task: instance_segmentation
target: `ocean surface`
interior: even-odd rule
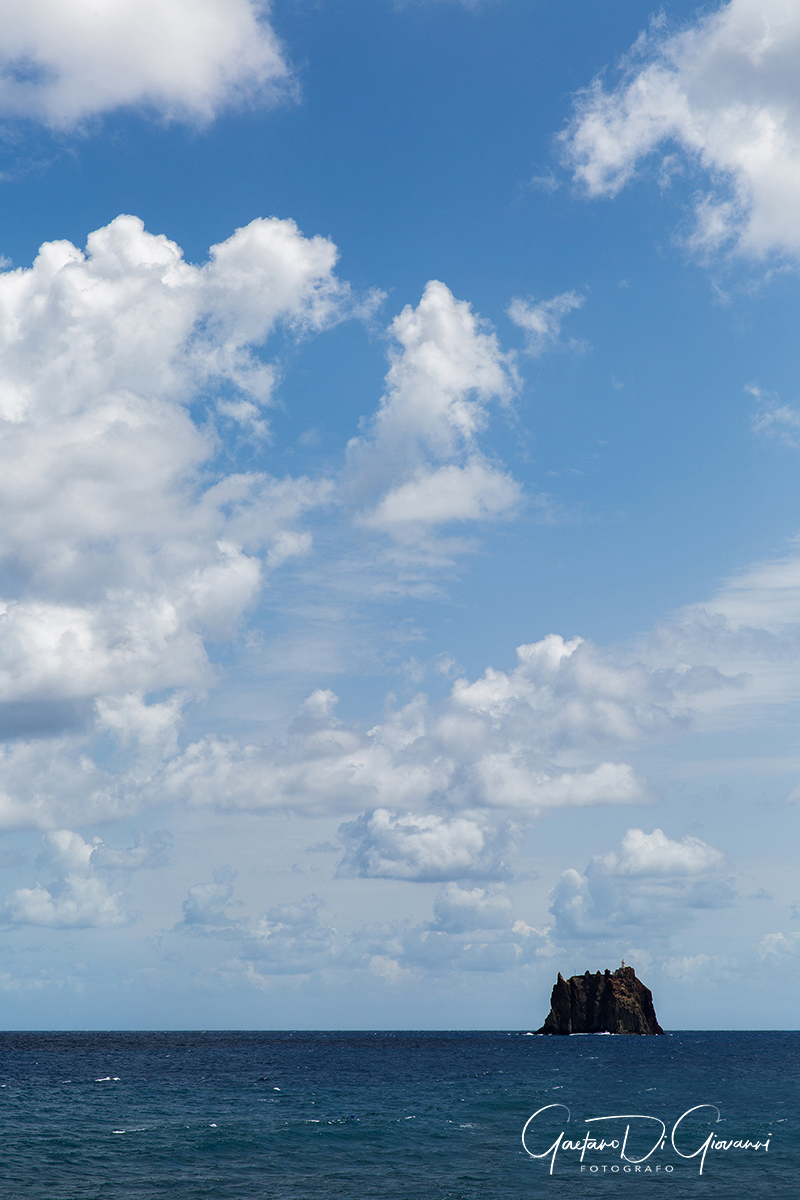
[[[658,1038],[599,1035],[547,1037],[501,1032],[101,1032],[0,1034],[0,1193],[2,1197],[59,1200],[286,1198],[290,1200],[345,1197],[360,1200],[488,1200],[657,1195],[658,1199],[779,1200],[800,1198],[800,1032],[675,1032]]]

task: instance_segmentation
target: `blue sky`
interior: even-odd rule
[[[435,0],[276,0],[272,7],[245,0],[108,0],[103,4],[3,4],[0,289],[0,528],[0,827],[1,1009],[6,1027],[537,1027],[555,976],[632,961],[652,990],[665,1028],[787,1028],[800,951],[800,899],[795,872],[800,782],[797,725],[800,582],[796,480],[800,437],[795,330],[800,246],[800,5],[737,0],[718,6]]]

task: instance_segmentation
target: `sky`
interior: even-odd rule
[[[630,963],[651,990],[664,1028],[792,1028],[800,965],[800,674],[800,418],[796,327],[800,304],[800,0],[736,0],[709,4],[535,0],[0,0],[0,1027],[21,1029],[538,1028],[556,977]]]

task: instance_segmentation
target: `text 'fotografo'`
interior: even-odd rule
[[[673,1163],[662,1164],[654,1157],[660,1152],[668,1152],[667,1125],[659,1118],[642,1114],[618,1114],[588,1118],[584,1122],[592,1128],[579,1138],[568,1138],[563,1128],[546,1148],[542,1148],[552,1134],[545,1133],[549,1120],[544,1114],[556,1115],[553,1110],[564,1109],[570,1121],[570,1110],[565,1104],[550,1104],[539,1109],[528,1118],[522,1133],[522,1145],[531,1159],[549,1159],[549,1174],[553,1174],[557,1159],[561,1155],[593,1173],[623,1171],[673,1172]],[[722,1120],[719,1109],[709,1104],[700,1104],[686,1110],[675,1122],[669,1135],[669,1146],[680,1159],[696,1159],[702,1176],[708,1151],[769,1151],[770,1139],[726,1138],[715,1132],[698,1131],[698,1126],[711,1120],[716,1123]],[[612,1155],[613,1164],[592,1162],[599,1154]]]

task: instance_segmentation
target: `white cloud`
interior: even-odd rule
[[[221,974],[245,979],[256,988],[266,989],[277,975],[307,976],[319,971],[365,971],[393,986],[421,975],[466,971],[502,972],[546,961],[555,952],[547,928],[537,928],[516,917],[502,884],[468,888],[452,882],[441,888],[434,899],[432,920],[413,925],[406,921],[366,925],[351,931],[338,930],[325,919],[326,902],[314,894],[300,900],[277,904],[258,915],[228,915],[233,905],[233,873],[226,867],[209,882],[190,888],[182,921],[173,929],[175,933],[219,941],[229,955],[216,971]]]
[[[134,768],[115,775],[111,769],[100,767],[90,756],[91,736],[74,734],[60,737],[37,737],[30,741],[12,741],[0,747],[0,829],[37,828],[52,830],[68,823],[77,824],[118,819],[138,810],[143,802],[140,789],[153,764],[145,754]]]
[[[411,971],[414,975],[456,972],[505,972],[545,961],[552,956],[554,948],[547,928],[539,929],[514,916],[510,900],[500,885],[466,888],[452,882],[441,888],[434,901],[433,920],[414,926],[396,923],[386,926],[366,926],[352,934],[350,952],[354,965],[360,963],[366,954],[395,964],[385,973],[392,983],[392,971]]]
[[[695,729],[734,728],[754,728],[765,722],[773,723],[780,706],[794,704],[800,693],[796,662],[800,644],[800,558],[795,551],[784,556],[755,564],[728,580],[708,602],[689,606],[655,628],[636,650],[654,664],[701,662],[738,682],[738,686],[724,687],[697,693],[691,700]]]
[[[176,751],[182,698],[148,703],[139,691],[98,697],[97,725],[136,751],[128,767],[114,778],[85,755],[74,762],[75,740],[9,745],[0,759],[0,820],[7,827],[33,822],[48,825],[113,816],[152,803],[175,802],[230,811],[290,810],[316,814],[382,809],[390,812],[385,829],[360,830],[350,850],[361,863],[357,870],[413,876],[437,869],[456,872],[468,827],[447,824],[455,817],[476,824],[469,837],[489,828],[475,813],[489,808],[531,818],[544,808],[636,803],[648,800],[647,787],[628,761],[620,761],[619,749],[748,716],[777,678],[788,694],[798,686],[784,643],[763,630],[738,633],[720,616],[690,614],[656,632],[636,661],[628,647],[600,651],[580,638],[566,642],[556,634],[518,649],[518,665],[509,672],[488,668],[478,680],[456,679],[448,699],[434,706],[421,694],[400,708],[389,708],[383,721],[368,730],[335,717],[336,696],[329,690],[317,689],[301,708],[284,738],[271,742],[246,744],[210,733]],[[467,874],[495,868],[489,840],[466,868]],[[432,823],[418,826],[420,841],[403,840],[421,816]],[[454,855],[449,866],[433,867],[438,852]],[[756,665],[762,671],[758,679],[740,669]],[[778,589],[775,602],[790,602]]]
[[[2,905],[2,918],[10,925],[35,925],[56,928],[102,928],[127,924],[132,918],[123,906],[121,893],[112,891],[108,871],[165,866],[172,843],[172,837],[164,831],[148,837],[139,833],[133,847],[123,849],[106,846],[98,837],[90,843],[70,829],[59,829],[45,835],[41,864],[55,871],[57,879],[46,887],[38,883],[33,887],[17,888]]]
[[[44,857],[62,865],[66,871],[88,871],[90,864],[94,845],[86,842],[79,834],[67,829],[50,831],[43,840],[43,853]]]
[[[510,872],[501,857],[508,847],[508,832],[495,830],[479,818],[465,816],[448,819],[433,814],[393,813],[385,809],[377,809],[339,827],[339,836],[346,849],[337,870],[338,875],[371,878],[391,878],[421,881],[436,881],[471,878],[502,878]]]
[[[205,642],[235,634],[269,570],[311,546],[302,516],[333,497],[351,499],[364,520],[411,539],[438,522],[510,513],[518,485],[484,458],[479,444],[492,401],[509,402],[517,385],[512,363],[488,328],[441,284],[430,284],[417,309],[406,308],[391,326],[398,343],[379,410],[351,444],[339,494],[329,481],[224,471],[211,425],[193,422],[187,405],[201,396],[211,415],[237,397],[263,414],[279,371],[256,348],[277,331],[292,339],[323,329],[352,311],[351,297],[334,273],[336,248],[322,238],[306,239],[290,221],[257,220],[213,250],[206,266],[187,265],[174,242],[148,234],[137,219],[124,216],[90,237],[85,255],[67,243],[46,244],[33,268],[0,275],[0,551],[7,585],[0,610],[0,725],[15,741],[0,754],[0,825],[57,827],[134,812],[143,804],[177,801],[229,810],[283,808],[316,813],[388,809],[397,837],[409,811],[439,820],[429,850],[455,816],[488,830],[473,813],[491,807],[532,815],[544,807],[641,801],[647,789],[618,748],[684,730],[701,714],[748,702],[753,657],[763,664],[769,606],[796,611],[797,559],[757,569],[751,586],[744,575],[716,599],[713,620],[685,614],[653,637],[640,655],[553,635],[519,649],[517,667],[454,683],[449,699],[434,707],[421,695],[368,730],[335,719],[333,693],[317,692],[282,741],[249,745],[211,735],[179,745],[185,703],[214,681]],[[378,870],[416,873],[434,869],[422,848],[395,843]],[[736,627],[735,597],[750,588],[743,619],[762,630],[739,659],[729,653]],[[110,736],[127,756],[117,774],[92,760],[92,737]],[[486,841],[466,871],[485,870],[494,861]],[[788,681],[785,638],[768,651]]]
[[[462,466],[453,464],[433,470],[419,469],[411,479],[388,492],[364,519],[364,524],[391,532],[400,539],[417,537],[421,528],[456,521],[490,520],[510,515],[519,507],[522,497],[520,486],[507,474],[495,468],[479,456],[474,455]]]
[[[0,57],[0,114],[31,119],[56,129],[68,129],[91,117],[122,107],[143,108],[162,119],[205,123],[226,108],[273,102],[289,91],[292,81],[281,47],[268,21],[269,5],[262,0],[27,0],[23,5],[11,0],[0,0],[0,23],[4,32]]]
[[[51,968],[34,975],[13,975],[9,972],[0,972],[0,991],[10,994],[26,991],[39,991],[49,988],[63,989],[67,986],[71,986],[77,992],[82,992],[82,986],[79,978],[72,976],[60,977]]]
[[[137,745],[144,750],[154,750],[165,757],[172,755],[177,751],[177,734],[181,709],[186,697],[182,692],[175,692],[167,701],[147,703],[142,692],[102,697],[96,701],[97,723],[99,730],[110,732],[121,746]]]
[[[718,956],[710,956],[704,953],[695,955],[666,959],[662,964],[661,970],[668,976],[690,984],[694,987],[704,984],[717,977],[728,964],[726,960]]]
[[[355,807],[388,810],[392,815],[376,817],[372,825],[348,827],[346,836],[353,838],[347,869],[374,870],[415,874],[442,869],[455,874],[457,861],[466,861],[467,844],[486,839],[488,827],[468,809],[505,808],[533,817],[539,809],[605,803],[629,803],[646,799],[645,787],[628,764],[604,761],[585,770],[553,769],[552,758],[565,745],[574,759],[575,742],[592,757],[591,739],[582,739],[582,711],[574,697],[564,696],[561,703],[573,702],[578,712],[571,728],[563,718],[549,729],[545,704],[509,704],[505,712],[483,710],[480,690],[464,699],[469,686],[460,679],[447,703],[433,709],[423,694],[396,710],[366,733],[333,717],[332,693],[317,693],[304,706],[281,744],[245,746],[208,735],[171,760],[149,781],[154,796],[231,810],[295,809],[309,813],[349,812]],[[466,872],[487,870],[500,846],[487,839]],[[445,817],[418,817],[426,806],[450,810]],[[450,817],[453,807],[461,811],[465,824],[453,824]],[[441,868],[433,866],[437,854],[443,855]],[[407,816],[395,816],[398,810],[411,810]],[[632,741],[642,731],[628,733]]]
[[[536,357],[559,345],[563,318],[570,312],[582,306],[586,297],[571,291],[537,303],[519,298],[513,298],[506,313],[512,322],[525,331],[526,339],[526,348],[529,353]]]
[[[532,812],[543,806],[635,801],[645,793],[629,765],[599,754],[584,764],[558,764],[563,747],[637,738],[682,721],[680,696],[690,676],[616,666],[587,645],[555,638],[521,650],[518,669],[455,684],[449,702],[435,710],[420,696],[367,732],[332,717],[332,693],[316,693],[281,744],[246,745],[210,734],[178,749],[185,704],[214,681],[205,642],[232,637],[257,597],[266,571],[311,548],[302,515],[335,495],[332,482],[222,471],[212,426],[192,421],[187,405],[201,395],[211,413],[230,419],[232,398],[263,414],[279,371],[256,350],[276,330],[293,339],[323,329],[353,310],[349,291],[334,275],[336,250],[325,238],[304,238],[291,221],[257,220],[212,250],[206,266],[187,265],[175,243],[147,233],[137,219],[123,216],[89,237],[86,255],[66,242],[44,245],[34,267],[0,275],[0,516],[0,557],[7,570],[7,592],[0,602],[0,721],[10,733],[49,735],[50,742],[10,744],[0,758],[0,824],[57,826],[119,815],[165,799],[229,809],[291,808],[309,812],[444,809],[497,806]],[[478,444],[492,401],[509,402],[517,385],[512,362],[489,329],[441,284],[431,283],[417,309],[406,308],[391,326],[397,344],[379,410],[352,442],[338,500],[350,496],[366,522],[412,542],[438,523],[508,515],[521,496],[516,482],[486,460]],[[92,761],[92,737],[109,735],[128,755],[117,775]],[[487,869],[493,852],[485,848],[468,869]],[[411,873],[430,868],[412,855]]]
[[[727,581],[707,607],[712,617],[718,615],[724,618],[732,632],[740,633],[746,630],[756,634],[769,634],[778,635],[800,623],[800,556],[791,555],[755,564]],[[768,654],[768,638],[762,638],[762,653]],[[690,608],[684,611],[689,615],[694,611]]]
[[[129,871],[147,868],[152,869],[167,866],[174,841],[172,835],[167,831],[161,830],[148,835],[139,830],[134,836],[133,846],[122,848],[109,846],[98,839],[94,840],[91,856],[89,861],[91,866],[96,869]]]
[[[59,928],[111,927],[127,923],[130,917],[121,904],[119,894],[111,894],[106,882],[96,877],[69,872],[60,887],[49,889],[37,884],[34,888],[18,888],[7,898],[2,910],[3,918],[12,925],[32,925]]]
[[[337,719],[335,693],[320,688],[305,702],[284,738],[269,744],[244,744],[209,734],[159,763],[150,761],[115,783],[88,761],[71,773],[34,748],[8,750],[0,777],[8,780],[7,797],[0,797],[0,817],[10,826],[50,795],[37,820],[59,811],[67,819],[72,795],[98,816],[129,805],[170,800],[228,810],[286,809],[314,814],[385,810],[391,814],[366,828],[352,827],[346,870],[412,877],[433,869],[435,854],[455,856],[443,870],[457,871],[460,832],[479,842],[477,829],[489,829],[477,813],[491,809],[529,820],[544,808],[640,803],[648,799],[647,785],[624,756],[638,746],[685,733],[745,725],[770,717],[775,705],[792,702],[799,692],[795,660],[800,643],[796,626],[800,603],[800,559],[791,557],[757,566],[728,583],[709,604],[683,610],[637,645],[600,649],[578,638],[567,641],[555,634],[517,649],[517,666],[504,672],[490,666],[478,680],[456,679],[447,700],[433,705],[423,693],[399,708],[390,703],[383,721],[369,729]],[[134,696],[114,706],[103,700],[102,718],[120,738],[127,727],[157,747],[167,745],[173,718]],[[486,841],[466,871],[484,870],[493,860]],[[454,818],[476,823],[476,829],[449,824]],[[16,786],[27,799],[14,800]]]
[[[245,745],[211,735],[189,745],[182,754],[169,761],[151,784],[154,794],[198,806],[210,805],[226,810],[292,809],[309,813],[352,812],[354,808],[410,808],[422,804],[434,791],[447,786],[451,765],[432,759],[424,739],[425,720],[422,700],[405,707],[367,734],[338,720],[314,701],[304,706],[281,744]]]
[[[327,924],[320,915],[320,910],[325,907],[325,902],[313,894],[296,903],[280,904],[272,907],[254,923],[240,952],[242,956],[254,963],[260,974],[306,974],[338,963],[341,957],[340,942],[335,928]]]
[[[306,975],[329,966],[350,965],[344,941],[337,937],[337,931],[325,923],[319,914],[326,902],[312,894],[297,902],[277,904],[254,918],[243,916],[229,917],[224,910],[232,904],[234,873],[228,867],[214,873],[212,882],[192,886],[183,907],[184,916],[175,931],[202,937],[218,938],[229,944],[236,956],[232,963],[234,971],[243,972],[250,983],[263,988],[270,977],[277,975]]]
[[[238,809],[295,808],[309,812],[352,811],[353,807],[419,812],[431,807],[472,817],[464,810],[498,808],[532,816],[544,808],[636,803],[647,799],[647,789],[630,764],[609,757],[607,751],[680,732],[690,726],[695,705],[706,696],[741,688],[742,682],[708,666],[650,667],[641,662],[626,663],[618,651],[601,652],[589,642],[552,635],[517,649],[518,666],[507,673],[489,667],[479,680],[456,679],[447,702],[434,707],[422,693],[366,732],[333,716],[335,698],[331,692],[318,692],[306,703],[281,745],[246,747],[211,736],[194,743],[169,763],[155,784],[159,793],[199,805]],[[393,840],[403,829],[392,815],[383,829],[358,830],[357,840],[366,855],[359,868],[372,872],[387,853],[382,871],[423,871],[423,859]],[[446,826],[431,825],[425,834],[431,846],[444,835]]]
[[[620,804],[641,802],[646,799],[645,787],[630,765],[625,763],[603,762],[591,771],[564,771],[556,775],[531,769],[525,760],[525,752],[521,747],[510,753],[487,754],[475,764],[475,774],[480,781],[485,803],[492,806],[526,810],[531,813],[541,808],[580,807],[602,803]]]
[[[599,856],[595,861],[603,873],[632,877],[696,877],[714,871],[722,865],[723,857],[719,851],[696,838],[686,837],[679,842],[671,840],[658,828],[648,835],[639,829],[629,829],[623,838],[620,851]]]
[[[408,7],[414,7],[432,3],[442,3],[453,2],[459,4],[468,9],[475,10],[485,5],[495,3],[497,0],[394,0],[395,6],[398,10]]]
[[[275,372],[250,352],[280,323],[299,330],[321,328],[338,318],[343,292],[332,273],[336,249],[322,239],[304,239],[291,221],[256,221],[213,250],[205,267],[189,266],[174,243],[146,233],[138,219],[123,217],[89,237],[86,257],[66,242],[44,246],[33,268],[0,275],[0,330],[3,444],[0,477],[0,509],[15,515],[0,525],[0,556],[14,564],[26,597],[6,595],[3,608],[5,654],[0,658],[0,695],[3,699],[116,690],[125,678],[134,688],[151,685],[152,672],[196,682],[204,675],[197,637],[204,629],[219,636],[234,624],[258,587],[261,566],[241,548],[280,545],[279,558],[306,543],[286,544],[287,526],[325,494],[308,480],[275,480],[259,474],[222,476],[203,488],[197,475],[214,458],[214,442],[193,423],[183,405],[198,393],[233,387],[267,403]]]
[[[610,742],[632,742],[682,729],[688,723],[690,707],[698,694],[739,687],[741,682],[723,675],[717,669],[684,665],[656,669],[642,662],[629,662],[614,648],[606,652],[577,637],[567,641],[553,633],[538,642],[517,648],[518,666],[510,673],[487,668],[482,678],[472,682],[457,680],[452,693],[453,707],[512,732],[516,725],[521,736],[530,737],[533,725],[540,748]]]
[[[448,933],[463,933],[476,930],[511,928],[511,902],[501,889],[464,888],[455,883],[448,883],[439,893],[434,902],[434,923],[438,929]]]
[[[397,961],[384,955],[373,955],[369,961],[369,969],[371,973],[391,984],[396,984],[413,977],[413,973],[407,968],[402,968]]]
[[[183,915],[182,922],[184,926],[206,928],[232,925],[232,920],[224,912],[225,907],[230,904],[233,893],[233,881],[236,875],[228,866],[216,871],[211,882],[195,885],[189,889],[187,898],[183,905]]]
[[[721,853],[699,839],[687,836],[680,841],[671,840],[658,828],[648,835],[642,829],[629,829],[623,838],[620,850],[594,857],[583,874],[574,869],[564,870],[551,894],[556,936],[574,939],[617,938],[635,928],[647,929],[651,934],[670,934],[691,920],[692,910],[725,906],[731,903],[733,895],[731,884],[725,875],[725,861]]]
[[[450,522],[494,519],[512,514],[522,500],[521,488],[509,475],[488,461],[479,449],[478,438],[489,422],[488,402],[508,402],[518,387],[512,359],[501,351],[496,335],[473,313],[467,302],[456,301],[444,283],[430,281],[416,310],[407,306],[391,325],[390,332],[401,349],[392,353],[386,388],[377,413],[349,445],[345,486],[362,507],[362,523],[404,540],[417,540],[427,528]]]
[[[754,397],[757,403],[757,411],[753,414],[752,427],[755,432],[779,439],[792,448],[797,448],[800,443],[797,438],[800,433],[800,410],[779,402],[775,395],[765,392],[757,384],[750,384],[745,387],[745,392]]]
[[[212,250],[205,266],[188,265],[174,242],[146,232],[137,217],[121,217],[89,236],[85,254],[66,242],[44,244],[33,267],[0,274],[0,557],[4,570],[4,593],[0,599],[0,725],[13,735],[90,729],[93,717],[120,741],[157,754],[173,753],[182,702],[213,681],[204,642],[231,636],[257,595],[266,570],[310,549],[310,534],[296,527],[305,512],[327,500],[333,486],[325,480],[277,479],[260,472],[228,473],[215,462],[214,404],[241,395],[259,412],[268,404],[278,371],[255,350],[276,331],[292,339],[321,330],[345,315],[349,291],[334,276],[335,247],[324,238],[304,238],[292,221],[257,220]],[[26,756],[31,767],[39,751],[14,748],[5,752],[0,787],[8,786]],[[77,813],[63,810],[69,788],[51,794],[50,821],[73,823]],[[93,794],[110,784],[91,766],[97,787],[78,769],[90,820]],[[200,397],[209,411],[201,429],[186,407]],[[182,688],[187,693],[148,705],[149,691]],[[42,776],[27,783],[46,810],[48,789]]]
[[[772,436],[777,437],[793,448],[797,448],[800,429],[800,410],[784,404],[764,408],[754,417],[753,424],[754,430]]]
[[[769,956],[780,958],[789,957],[797,953],[800,933],[796,932],[785,935],[780,931],[764,935],[757,947],[760,959],[763,960]]]
[[[677,146],[707,173],[711,189],[697,202],[695,232],[690,240],[696,247],[711,251],[732,243],[741,253],[761,257],[773,251],[797,254],[800,249],[800,85],[796,67],[800,44],[800,8],[786,0],[731,0],[677,32],[669,34],[661,21],[638,40],[619,86],[606,92],[598,81],[580,98],[574,122],[565,135],[565,146],[576,176],[594,196],[614,196],[634,175],[642,160],[663,146]],[[667,175],[675,168],[673,161],[666,163]]]

